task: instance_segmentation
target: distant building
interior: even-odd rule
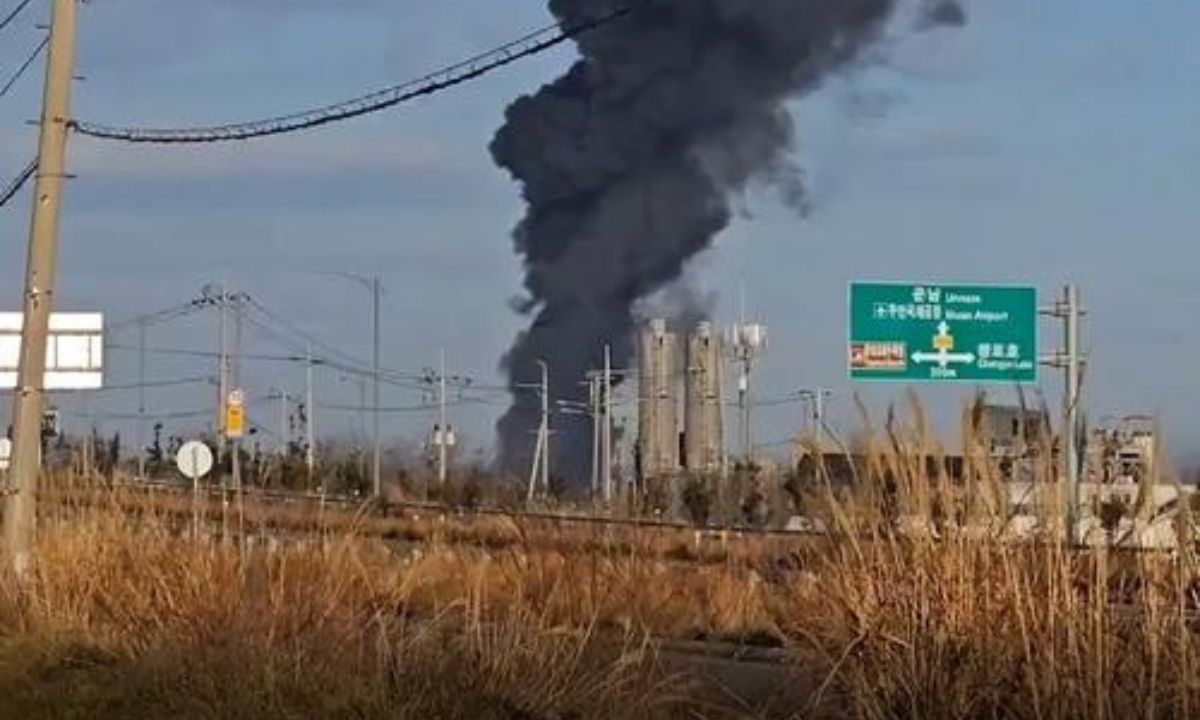
[[[1050,441],[1049,429],[1043,412],[1019,406],[988,404],[983,406],[977,430],[981,442],[994,460],[1009,460],[1024,459],[1037,455]]]

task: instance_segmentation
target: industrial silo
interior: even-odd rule
[[[685,416],[685,464],[688,471],[699,474],[716,474],[724,468],[724,421],[722,403],[722,353],[720,336],[709,322],[701,322],[689,336],[686,373]]]
[[[639,425],[638,448],[642,481],[668,477],[678,472],[680,466],[678,418],[678,401],[675,369],[676,365],[678,337],[669,331],[665,320],[657,319],[647,324],[640,334],[638,346],[639,356]]]

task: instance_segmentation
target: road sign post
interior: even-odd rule
[[[201,519],[199,481],[212,470],[214,463],[214,457],[207,445],[199,441],[189,441],[181,446],[176,455],[176,464],[181,474],[192,481],[193,536],[199,538]]]
[[[849,371],[852,380],[923,382],[1026,383],[1037,381],[1038,361],[1037,329],[1038,314],[1036,289],[1028,287],[976,286],[933,284],[853,283],[850,287]]]
[[[226,404],[225,435],[227,439],[237,441],[245,435],[245,404],[243,391],[235,388],[228,393]]]

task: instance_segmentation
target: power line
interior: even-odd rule
[[[0,195],[0,208],[6,206],[20,191],[31,178],[36,174],[38,166],[38,161],[35,157],[28,165],[5,189]]]
[[[315,356],[310,358],[304,354],[285,355],[242,353],[238,356],[243,360],[267,362],[305,364],[310,363],[316,367],[326,367],[343,373],[366,377],[373,375],[370,371],[343,364],[331,359]],[[143,352],[152,355],[187,357],[206,359],[218,359],[223,357],[220,352],[188,349],[153,347],[142,348],[138,346],[115,343],[106,343],[104,349],[110,351]],[[389,385],[411,390],[426,389],[422,385],[381,376],[381,382]]]
[[[380,413],[413,413],[433,411],[438,409],[439,405],[428,403],[403,406],[382,406],[378,409]],[[322,404],[318,403],[315,408],[323,410],[359,413],[373,410],[372,406],[366,406],[339,404]]]
[[[284,336],[276,330],[250,315],[245,315],[244,319],[248,324],[257,329],[281,346],[305,354],[296,356],[303,362],[308,362],[307,349],[309,345],[295,342]],[[374,377],[374,372],[353,358],[353,364],[324,357],[313,357],[313,364],[332,369],[350,375],[366,378]],[[379,382],[411,390],[424,390],[424,386],[412,380],[398,379],[404,375],[396,371],[381,371]],[[313,345],[317,344],[314,339]]]
[[[306,351],[308,347],[316,347],[341,359],[321,358],[320,364],[326,367],[357,376],[374,377],[374,370],[368,367],[366,363],[294,325],[278,314],[271,311],[247,294],[246,298],[252,308],[272,322],[298,337],[299,341],[287,338],[277,330],[251,315],[246,315],[245,320],[282,346],[299,352]],[[394,386],[412,389],[423,389],[427,374],[416,373],[380,367],[380,381]]]
[[[424,403],[404,406],[383,406],[379,408],[379,412],[393,414],[427,412],[438,410],[441,406],[437,403]],[[317,404],[315,408],[324,410],[348,412],[357,412],[372,411],[371,406],[367,406],[340,404]],[[446,406],[483,405],[489,405],[496,404],[479,398],[459,398],[455,400],[447,401]]]
[[[300,339],[299,346],[303,348],[311,345],[325,352],[340,358],[342,362],[346,362],[365,369],[366,365],[357,358],[324,341],[312,334],[305,331],[263,305],[252,297],[246,296],[251,309],[255,310],[271,321]],[[291,344],[276,331],[248,316],[247,320],[272,336],[285,345]]]
[[[73,416],[90,420],[98,420],[128,421],[142,419],[163,420],[186,419],[212,416],[213,411],[210,407],[205,409],[170,411],[139,413],[96,413],[80,411],[76,412],[59,410],[67,416]]]
[[[141,348],[137,346],[112,343],[105,343],[105,350],[111,350],[141,352],[157,355],[168,355],[203,358],[219,358],[223,356],[215,351],[209,351],[171,348]],[[272,362],[308,362],[304,356],[290,355],[248,354],[243,353],[239,356],[244,359]],[[313,358],[313,364],[321,364],[321,359]]]
[[[35,61],[47,47],[49,43],[49,36],[46,36],[12,76],[0,90],[0,98],[4,97],[32,65]]]
[[[131,318],[112,324],[107,328],[110,334],[141,325],[148,327],[168,322],[188,316],[208,307],[204,300],[194,300],[183,304],[155,312]]]
[[[653,0],[635,0],[597,17],[574,25],[555,24],[545,27],[507,44],[411,81],[347,101],[268,119],[209,127],[177,129],[159,129],[128,127],[111,127],[83,121],[72,121],[71,126],[80,134],[96,138],[136,143],[176,144],[225,142],[293,133],[378,112],[417,98],[434,94],[477,78],[522,59],[537,55],[586,33],[616,22]]]
[[[117,385],[106,385],[91,392],[107,392],[131,390],[143,388],[158,388],[191,385],[204,383],[213,384],[215,379],[211,376],[199,376],[153,381],[149,381],[142,383],[132,383]]]
[[[31,4],[33,0],[21,0],[11,12],[0,21],[0,31],[4,30],[11,23]]]

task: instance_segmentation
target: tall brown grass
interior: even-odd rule
[[[437,578],[398,558],[378,543],[363,543],[350,536],[320,544],[288,544],[268,551],[195,540],[141,523],[133,529],[122,516],[93,515],[92,519],[43,528],[35,573],[23,584],[6,583],[0,596],[0,717],[94,718],[339,718],[585,718],[677,716],[682,701],[642,634],[601,634],[588,624],[564,624],[529,604],[492,602],[482,575],[458,577],[454,593],[432,593]]]
[[[753,697],[735,710],[723,709],[693,679],[668,673],[658,649],[674,640],[717,640],[779,647],[792,658],[790,705],[774,705],[769,716],[811,718],[1186,718],[1199,713],[1200,566],[1189,542],[1172,552],[1133,552],[1100,545],[1083,550],[1065,546],[1053,465],[1038,468],[1043,487],[1042,531],[1025,538],[1009,533],[1010,507],[997,470],[965,431],[963,477],[950,478],[942,450],[916,411],[907,422],[890,421],[866,440],[866,459],[848,488],[817,476],[804,502],[828,531],[823,537],[733,537],[718,550],[699,548],[681,533],[567,529],[502,519],[480,524],[448,518],[424,519],[396,537],[361,536],[362,521],[322,525],[327,531],[266,546],[189,536],[174,510],[157,514],[152,504],[131,515],[127,502],[89,502],[44,522],[35,576],[23,587],[8,583],[0,594],[0,717],[405,717],[586,718],[743,716],[755,714]],[[1178,522],[1191,526],[1184,506]]]

